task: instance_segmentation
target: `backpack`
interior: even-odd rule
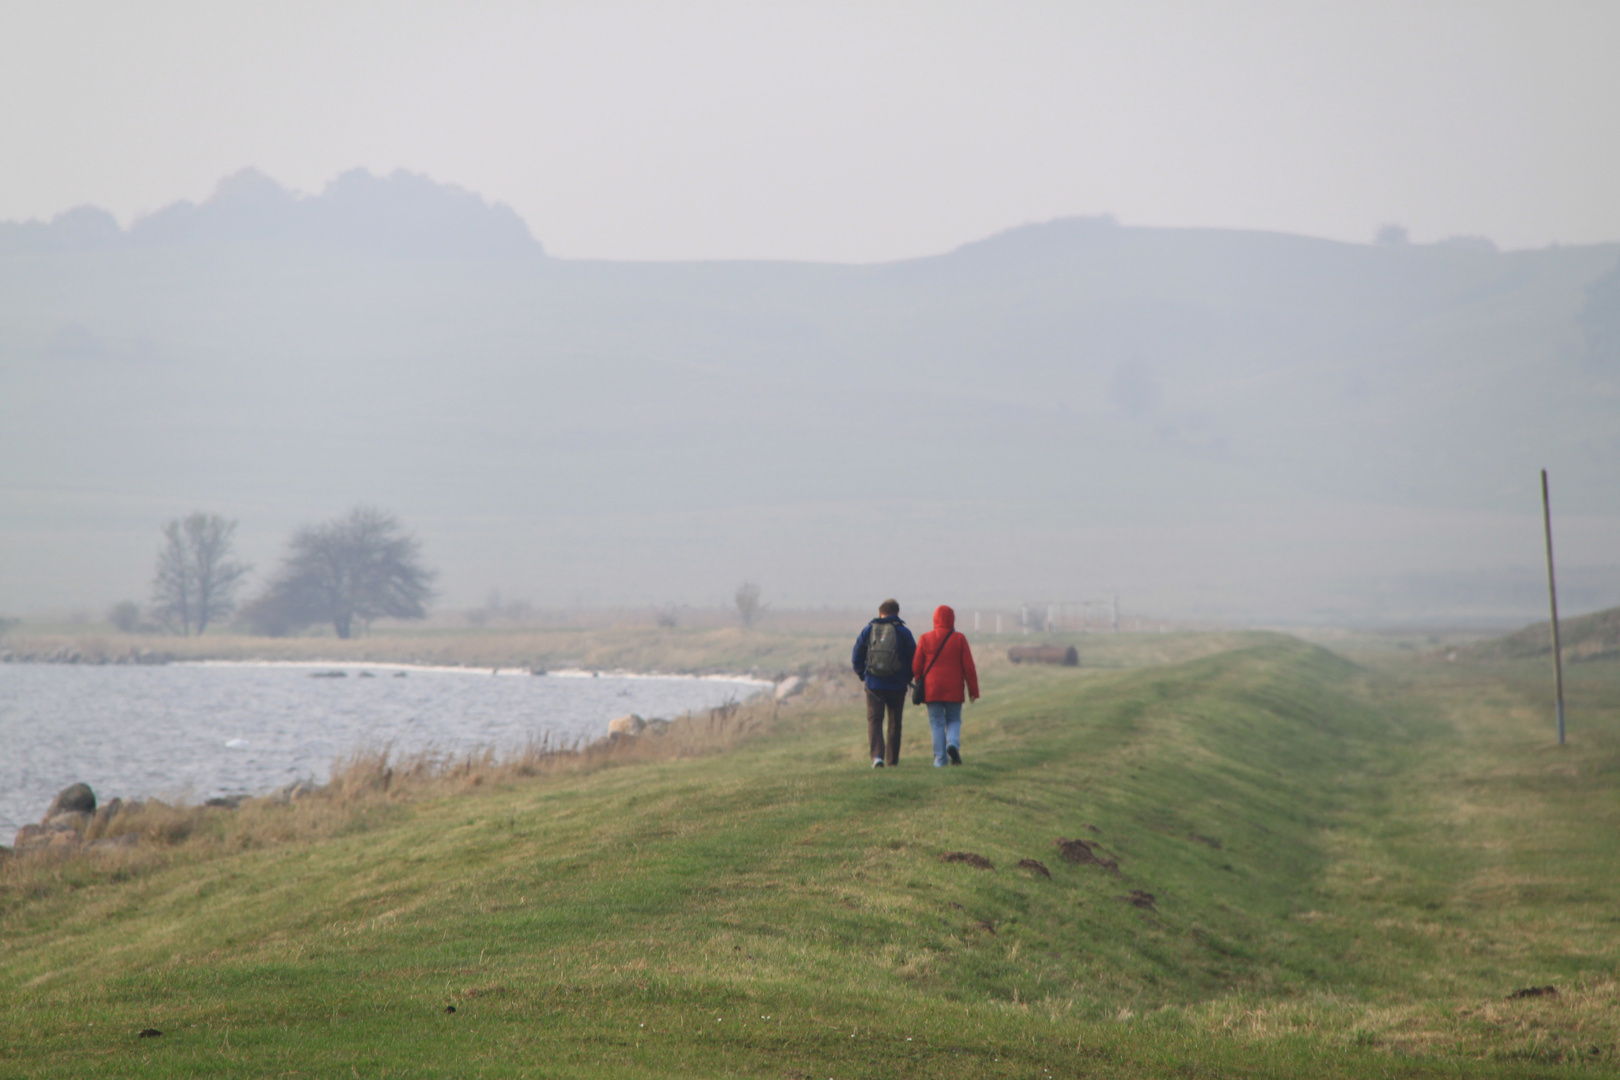
[[[873,620],[871,628],[866,661],[866,671],[869,676],[880,678],[891,678],[901,673],[900,642],[897,624]]]

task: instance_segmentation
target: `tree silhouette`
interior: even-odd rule
[[[356,619],[365,624],[378,617],[423,618],[434,573],[420,565],[417,542],[393,516],[376,508],[356,507],[347,517],[297,530],[289,542],[290,550],[269,589],[243,612],[251,629],[276,636],[319,622],[331,622],[338,638],[350,638]]]
[[[1397,224],[1386,224],[1378,229],[1375,238],[1375,244],[1382,246],[1407,246],[1410,242],[1409,232],[1405,227]]]
[[[734,597],[736,609],[745,628],[752,626],[764,609],[761,603],[761,588],[754,582],[744,582],[737,590]]]
[[[165,542],[159,553],[153,585],[153,612],[161,621],[187,635],[204,633],[210,622],[229,613],[234,606],[234,593],[251,566],[230,560],[237,521],[196,512],[184,519],[176,519],[163,526]]]
[[[133,601],[126,600],[113,605],[108,612],[108,619],[118,630],[128,633],[134,632],[140,628],[140,619],[141,613],[139,605]]]

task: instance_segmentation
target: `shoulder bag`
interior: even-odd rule
[[[954,633],[954,627],[946,632],[948,633],[941,640],[934,656],[926,667],[923,676],[912,683],[912,704],[917,705],[925,704],[925,687],[927,675],[940,657],[947,642]]]

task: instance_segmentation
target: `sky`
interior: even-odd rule
[[[105,207],[127,222],[181,198],[204,199],[222,177],[248,166],[312,194],[346,169],[415,170],[513,206],[554,256],[662,261],[727,258],[870,262],[933,254],[1022,223],[1110,212],[1127,224],[1262,229],[1365,242],[1384,224],[1401,224],[1418,243],[1471,234],[1514,248],[1620,240],[1620,4],[1610,2],[1026,3],[612,3],[234,2],[118,4],[0,0],[0,220],[46,219],[81,203]]]

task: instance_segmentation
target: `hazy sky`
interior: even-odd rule
[[[866,261],[933,253],[1022,222],[1111,211],[1126,223],[1261,228],[1364,241],[1383,223],[1403,223],[1418,241],[1478,233],[1510,247],[1620,240],[1620,2],[1078,3],[367,3],[85,3],[0,0],[0,219],[46,218],[82,202],[105,206],[126,220],[180,198],[204,198],[220,177],[249,165],[308,192],[350,167],[417,170],[514,206],[554,255],[634,259],[733,257]]]

